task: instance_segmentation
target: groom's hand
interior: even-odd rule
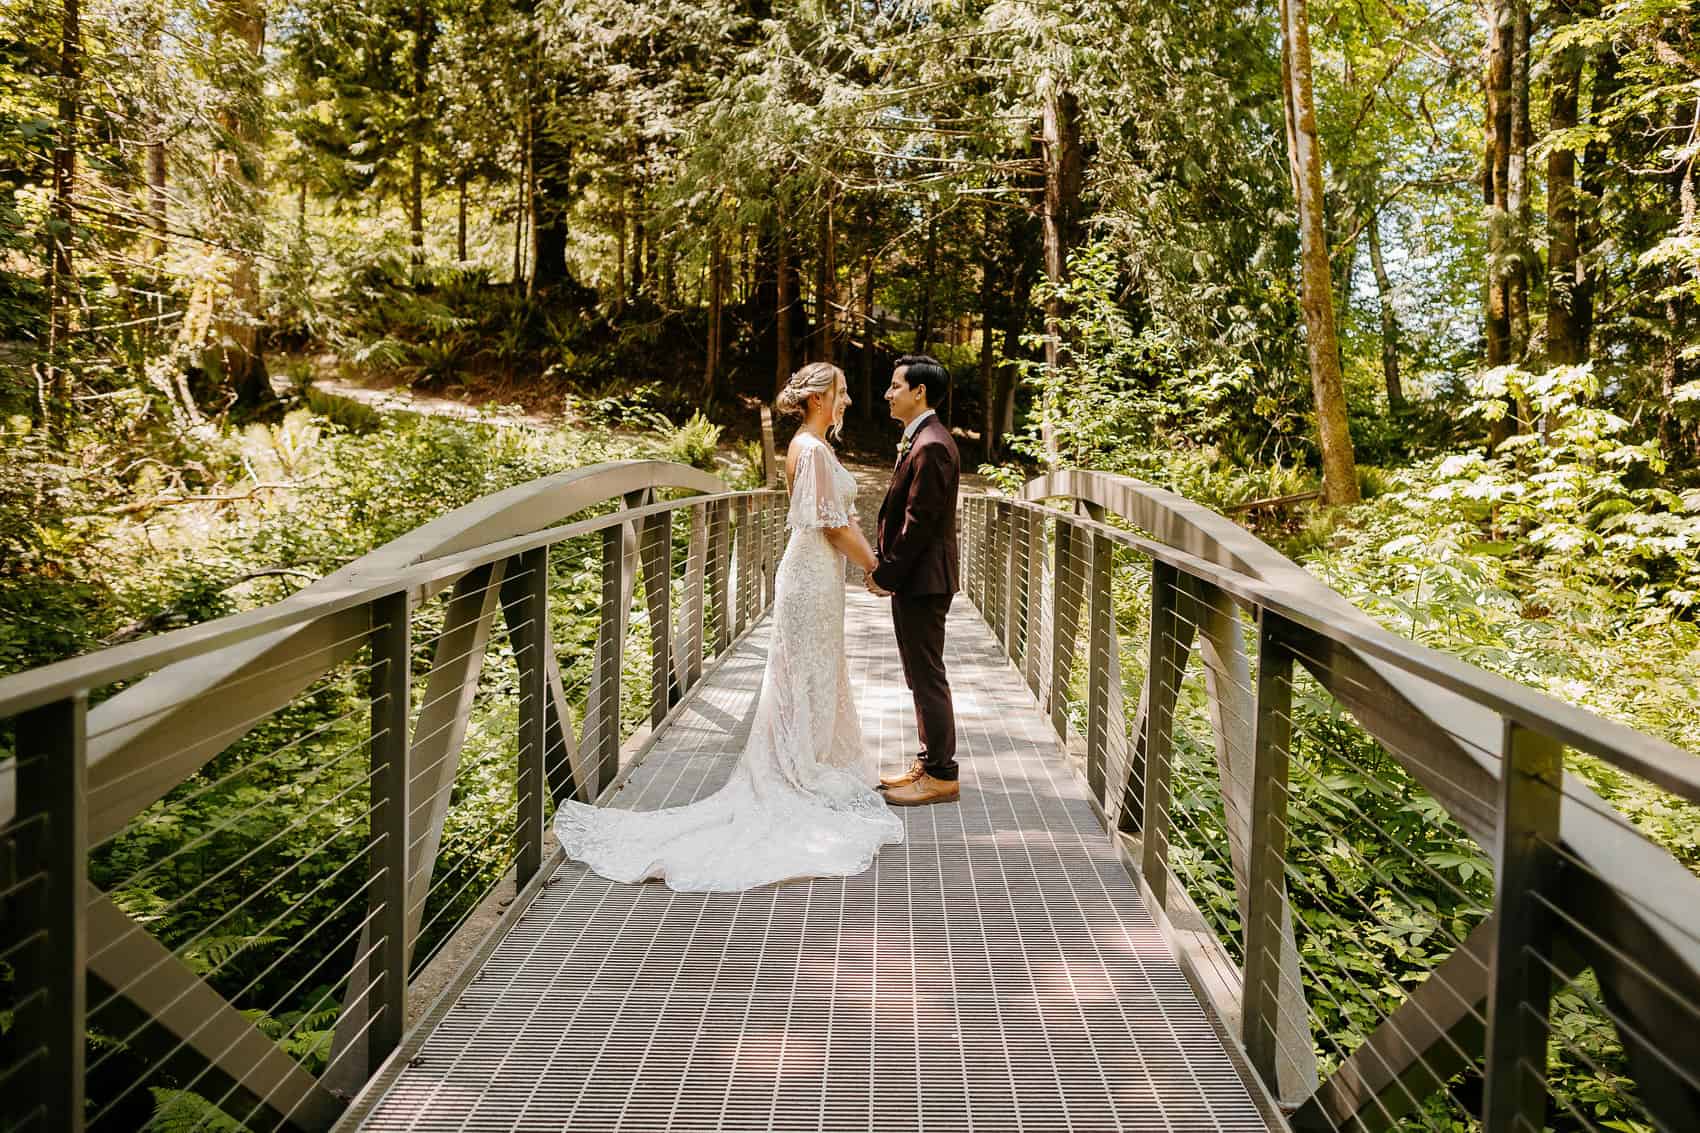
[[[865,575],[865,585],[869,593],[876,597],[884,598],[888,598],[892,596],[892,592],[886,590],[878,585],[875,581],[871,573]]]

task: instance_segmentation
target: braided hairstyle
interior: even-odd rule
[[[844,377],[842,371],[830,362],[815,362],[804,366],[793,374],[775,399],[775,410],[782,415],[803,417],[806,413],[809,398],[816,394],[832,395]],[[830,429],[830,435],[836,440],[842,429],[839,422]]]

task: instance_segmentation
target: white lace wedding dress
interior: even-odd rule
[[[789,508],[790,537],[778,566],[769,651],[750,736],[727,783],[716,793],[685,806],[655,811],[633,811],[565,802],[554,817],[553,830],[568,854],[608,879],[629,883],[657,877],[678,891],[736,891],[795,878],[854,875],[868,869],[881,846],[902,841],[904,825],[871,787],[877,776],[876,760],[863,744],[844,651],[845,561],[824,538],[823,529],[853,523],[856,483],[823,440],[804,432]]]

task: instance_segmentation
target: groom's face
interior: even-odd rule
[[[885,394],[892,418],[906,424],[926,408],[925,386],[918,390],[910,387],[907,381],[907,365],[894,370],[890,384]]]

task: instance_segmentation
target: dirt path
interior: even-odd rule
[[[504,405],[494,407],[415,392],[407,388],[366,386],[338,377],[315,378],[310,385],[321,396],[353,402],[375,411],[409,413],[442,417],[495,426],[545,430],[559,428],[562,423],[559,418],[521,410],[518,406]]]

